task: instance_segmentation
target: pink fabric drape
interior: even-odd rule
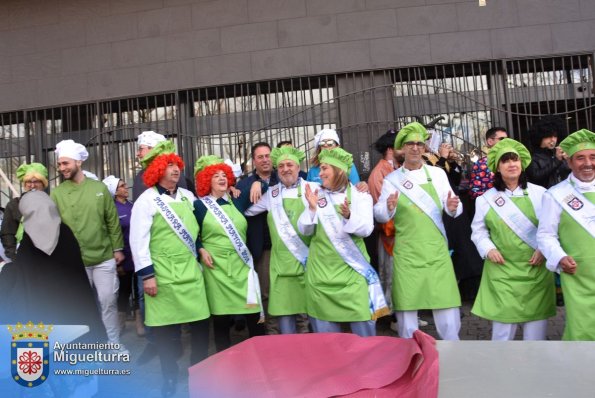
[[[284,397],[379,397],[434,398],[438,393],[439,368],[438,355],[433,338],[417,330],[411,340],[385,336],[362,338],[356,335],[345,333],[277,335],[257,337],[245,341],[205,360],[189,369],[189,396],[195,398],[202,397]]]

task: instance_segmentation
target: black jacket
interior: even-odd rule
[[[555,151],[545,148],[537,148],[532,155],[532,161],[526,171],[528,181],[534,184],[539,185],[547,189],[567,178],[570,172],[570,170],[565,161],[558,160],[555,156]]]
[[[253,257],[255,264],[261,256],[263,251],[271,248],[271,240],[268,228],[267,219],[268,212],[264,212],[258,215],[246,218],[248,224],[247,231],[247,245]],[[254,171],[249,176],[243,179],[237,184],[236,188],[242,192],[238,202],[248,203],[242,207],[249,208],[249,193],[253,182],[262,180]],[[278,183],[277,173],[274,169],[268,184],[270,186],[274,185]],[[242,212],[246,209],[242,208]]]

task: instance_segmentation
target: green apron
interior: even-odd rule
[[[398,311],[407,311],[423,309],[441,309],[459,307],[461,302],[454,271],[453,265],[445,238],[430,218],[404,194],[399,194],[397,208],[394,219],[395,235],[392,295],[394,309]],[[419,184],[434,200],[441,209],[439,198],[426,170],[427,184]]]
[[[270,283],[268,311],[270,315],[276,316],[289,315],[307,312],[306,303],[304,268],[288,249],[278,234],[271,212],[269,210],[267,218],[272,244],[270,263]],[[304,243],[308,245],[311,237],[300,235],[297,226],[297,221],[305,208],[304,204],[301,198],[301,185],[298,185],[298,197],[282,199],[283,207],[292,225]]]
[[[546,319],[556,314],[555,299],[555,288],[553,274],[544,265],[534,266],[527,262],[535,251],[516,235],[491,207],[485,217],[485,224],[490,233],[491,239],[505,260],[505,264],[501,265],[492,262],[486,258],[482,275],[479,291],[471,312],[480,317],[503,323],[522,323]],[[510,198],[517,207],[536,225],[538,221],[529,196],[515,197]]]
[[[211,211],[207,211],[202,225],[201,238],[203,246],[211,255],[214,268],[210,268],[203,264],[207,296],[211,313],[215,315],[244,314],[260,312],[260,306],[247,306],[248,277],[249,267],[245,264],[237,253],[227,234],[221,225],[213,215]],[[236,228],[243,241],[246,241],[247,222],[243,215],[239,212],[233,204],[220,206]]]
[[[156,296],[144,295],[146,306],[145,323],[149,326],[161,326],[195,321],[205,319],[210,316],[203,277],[200,267],[196,259],[187,247],[173,231],[161,214],[157,212],[153,218],[153,223],[151,227],[150,252],[153,263],[158,289]],[[198,234],[198,225],[194,216],[190,202],[185,198],[180,202],[169,202],[168,204],[188,229],[188,233],[195,238]]]
[[[367,321],[372,319],[370,309],[367,280],[346,264],[337,252],[328,237],[322,225],[317,224],[309,248],[309,256],[307,261],[306,286],[307,314],[321,320],[336,322],[350,322]],[[369,258],[363,239],[352,235],[352,238],[368,262]],[[335,209],[341,218],[338,204]]]
[[[572,256],[578,265],[576,273],[572,275],[564,272],[560,274],[566,312],[566,324],[562,340],[595,340],[595,249],[595,239],[564,210],[562,210],[558,232],[561,245],[567,255]],[[585,196],[590,202],[595,203],[595,192],[586,192]]]

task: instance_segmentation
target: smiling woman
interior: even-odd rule
[[[555,296],[553,274],[544,267],[544,257],[537,248],[536,236],[538,219],[540,219],[542,197],[545,191],[542,187],[528,183],[524,171],[532,160],[528,151],[520,142],[506,138],[494,145],[488,154],[488,168],[495,170],[494,187],[477,199],[475,216],[472,225],[472,239],[485,262],[480,287],[472,311],[476,315],[493,321],[492,340],[514,340],[517,325],[522,324],[524,340],[544,340],[547,332],[547,318],[555,315]]]
[[[200,198],[194,202],[194,213],[200,229],[196,245],[204,271],[205,285],[210,310],[213,320],[215,345],[218,352],[231,346],[229,331],[232,318],[236,315],[245,316],[250,337],[265,334],[262,319],[260,289],[258,277],[255,271],[252,256],[245,243],[246,239],[247,222],[242,213],[237,208],[228,192],[228,188],[234,184],[235,180],[231,167],[218,157],[213,155],[207,155],[198,159],[195,165],[196,185]],[[270,164],[269,152],[263,151],[263,156],[254,160]]]

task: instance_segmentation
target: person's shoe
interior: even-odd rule
[[[124,331],[126,327],[126,319],[127,315],[126,312],[118,312],[118,322],[120,330],[120,334],[122,334]]]
[[[177,385],[176,381],[172,378],[165,378],[163,382],[162,389],[162,396],[165,397],[170,397],[175,395]]]
[[[235,331],[243,331],[246,327],[246,320],[244,316],[236,316],[234,319],[234,327]]]
[[[141,337],[145,336],[145,329],[140,310],[135,310],[135,324],[136,332],[139,337]]]
[[[109,351],[110,353],[121,354],[125,354],[130,355],[130,353],[126,347],[122,343],[118,343],[117,346],[117,348],[111,349]]]
[[[136,361],[137,365],[143,365],[147,363],[152,360],[156,355],[157,357],[158,352],[156,344],[154,343],[149,342],[139,357]]]
[[[418,325],[419,327],[423,327],[428,326],[428,322],[420,318],[418,318]]]
[[[390,329],[396,333],[398,332],[397,323],[396,321],[392,321],[391,323],[390,321]]]

